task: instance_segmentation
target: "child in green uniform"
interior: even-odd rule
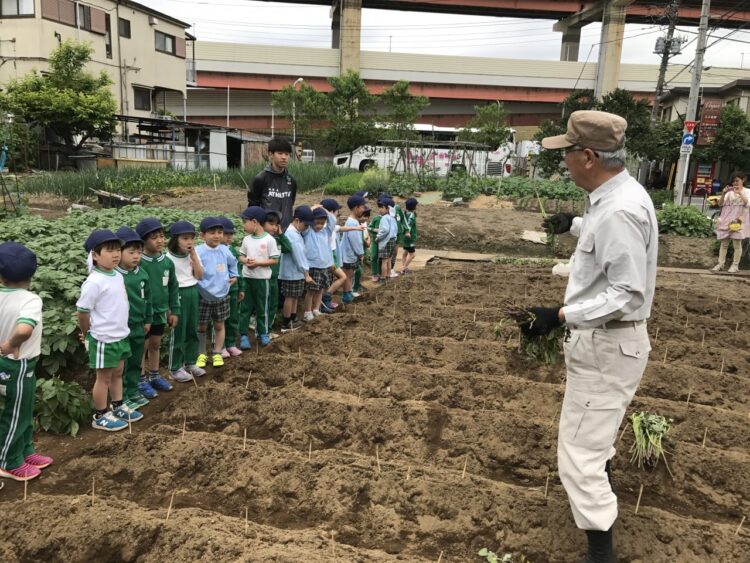
[[[238,276],[237,282],[230,287],[229,297],[230,301],[230,315],[225,324],[225,349],[222,354],[225,357],[241,355],[241,351],[237,346],[237,340],[239,335],[240,317],[240,308],[245,296],[242,276]],[[239,251],[234,245],[235,225],[229,218],[223,217],[218,217],[222,222],[224,229],[224,243],[229,249],[233,256],[239,261]]]
[[[381,273],[380,261],[378,253],[378,245],[374,243],[376,239],[379,226],[382,217],[378,214],[374,214],[368,226],[368,234],[369,232],[371,242],[369,250],[370,264],[370,268],[373,282],[378,282],[380,279],[380,271]]]
[[[194,378],[204,376],[206,371],[196,365],[198,354],[198,336],[199,302],[198,282],[203,276],[203,266],[195,248],[196,231],[193,224],[184,220],[177,220],[169,229],[170,236],[168,247],[167,257],[174,265],[179,294],[181,315],[177,326],[170,331],[169,356],[170,377],[177,382],[191,382]]]
[[[36,453],[32,441],[36,381],[34,370],[41,351],[42,329],[42,299],[27,289],[37,267],[36,255],[30,250],[17,242],[5,242],[0,245],[0,388],[5,396],[5,405],[0,414],[0,477],[21,481],[28,481],[40,475],[42,469],[54,463],[52,458]]]
[[[417,215],[416,211],[418,202],[415,198],[410,198],[406,200],[405,205],[407,211],[406,216],[403,249],[403,253],[401,274],[409,273],[410,271],[408,267],[414,258],[415,254],[417,238]]]
[[[120,264],[122,243],[119,238],[109,230],[94,230],[87,239],[84,246],[90,255],[92,265],[90,274],[81,287],[80,296],[76,303],[81,334],[89,355],[89,367],[97,371],[92,393],[94,408],[93,429],[111,432],[122,430],[128,426],[128,422],[135,422],[143,418],[142,414],[132,409],[123,402],[123,385],[122,378],[125,362],[131,355],[128,324],[129,306],[123,276],[115,269]]]
[[[122,242],[121,260],[116,269],[123,277],[127,294],[129,307],[128,327],[130,332],[128,338],[132,355],[126,360],[123,376],[123,400],[130,409],[137,410],[150,402],[140,392],[138,387],[140,380],[141,368],[145,342],[145,336],[149,331],[152,319],[151,293],[148,275],[144,270],[139,267],[142,253],[143,242],[136,232],[128,227],[121,227],[115,233]]]
[[[176,328],[181,312],[179,289],[174,264],[163,252],[165,238],[162,224],[155,218],[145,218],[137,224],[135,230],[144,242],[144,251],[140,265],[148,274],[150,282],[153,313],[152,325],[147,335],[145,368],[142,373],[139,389],[144,396],[149,399],[157,396],[157,391],[170,391],[174,387],[160,375],[159,369],[161,341],[166,327]]]
[[[292,249],[291,244],[286,235],[281,230],[281,215],[276,211],[266,209],[266,220],[264,224],[264,230],[274,238],[281,255],[290,253]],[[278,314],[280,300],[279,281],[279,274],[280,262],[271,266],[272,273],[270,283],[270,288],[271,296],[269,304],[269,314],[270,318],[269,325],[272,329]]]

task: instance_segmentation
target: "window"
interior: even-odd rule
[[[174,36],[170,35],[157,31],[155,33],[155,49],[158,51],[170,54],[175,54],[175,40]]]
[[[34,0],[2,0],[0,3],[0,17],[17,16],[34,16]]]
[[[135,86],[133,87],[134,95],[134,107],[136,110],[151,111],[152,104],[151,90]]]
[[[106,29],[105,38],[105,42],[106,58],[112,59],[112,43],[111,20],[110,15],[106,13],[105,18],[105,31]]]
[[[76,6],[71,0],[42,0],[41,4],[42,18],[76,27]]]
[[[91,30],[91,10],[90,6],[86,6],[82,4],[77,4],[77,26],[82,29],[87,30]]]
[[[118,28],[119,36],[125,38],[131,38],[131,25],[129,20],[122,18],[118,18]]]
[[[106,13],[102,10],[88,6],[79,3],[77,6],[77,27],[84,30],[103,35],[106,35]]]

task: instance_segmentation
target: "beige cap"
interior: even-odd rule
[[[562,149],[576,145],[581,147],[610,152],[615,151],[623,147],[625,140],[625,133],[627,126],[627,120],[617,115],[600,111],[582,110],[572,113],[567,123],[567,132],[563,135],[544,138],[541,145],[546,149]]]

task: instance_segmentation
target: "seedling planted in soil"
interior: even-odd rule
[[[495,553],[483,547],[478,553],[479,556],[485,558],[488,563],[532,563],[522,554],[519,555],[516,559],[512,553],[505,553],[501,558]]]
[[[637,411],[630,416],[635,439],[631,450],[632,454],[631,463],[635,463],[639,468],[650,467],[656,467],[660,458],[663,458],[668,472],[673,477],[668,465],[663,447],[663,440],[670,428],[671,420],[659,415]]]

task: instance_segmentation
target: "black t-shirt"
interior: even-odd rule
[[[276,171],[269,165],[256,176],[248,193],[248,205],[261,207],[277,211],[281,214],[281,224],[282,232],[286,230],[292,219],[297,190],[296,180],[290,175],[286,169],[280,172]]]

